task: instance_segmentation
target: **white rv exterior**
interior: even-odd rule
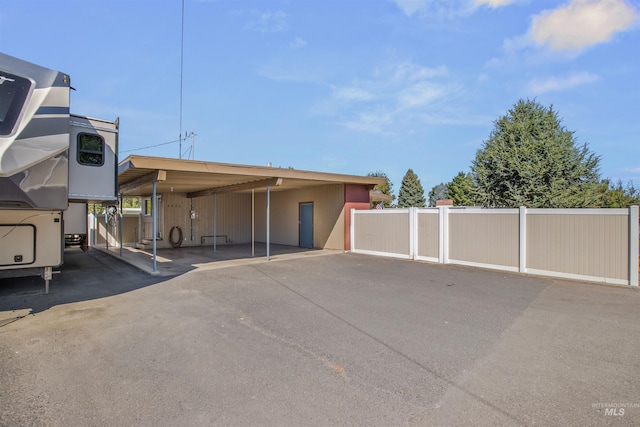
[[[0,271],[29,268],[43,268],[47,291],[53,268],[62,264],[63,258],[65,229],[86,230],[86,223],[65,226],[65,214],[71,202],[83,204],[90,202],[117,202],[117,163],[118,121],[107,121],[70,114],[70,80],[68,75],[52,70],[0,53]]]

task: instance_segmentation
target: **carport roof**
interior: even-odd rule
[[[233,192],[265,191],[266,187],[270,186],[272,191],[278,191],[303,188],[311,186],[342,183],[367,185],[371,191],[375,185],[384,184],[384,178],[327,173],[259,166],[254,166],[143,156],[129,156],[118,165],[118,180],[119,192],[126,196],[148,196],[152,194],[152,183],[157,181],[157,193],[176,192],[187,193],[188,197],[197,197],[216,193]]]

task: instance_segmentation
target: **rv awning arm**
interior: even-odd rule
[[[120,185],[119,188],[119,192],[124,194],[128,194],[133,192],[139,188],[157,182],[166,180],[166,170],[155,170],[137,178],[131,181]]]
[[[207,196],[215,194],[243,191],[274,186],[278,186],[282,185],[283,179],[281,178],[269,178],[267,179],[259,180],[236,184],[212,188],[186,194],[188,198],[193,198]]]

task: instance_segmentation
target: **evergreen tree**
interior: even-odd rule
[[[375,186],[374,191],[379,191],[386,195],[391,196],[392,200],[396,198],[393,196],[392,191],[393,184],[388,177],[387,174],[382,171],[378,170],[379,171],[372,172],[367,174],[368,177],[376,177],[383,178],[386,180],[385,184]],[[383,204],[385,208],[391,207],[391,202],[383,201]]]
[[[618,180],[614,185],[609,178],[601,181],[601,188],[602,198],[600,207],[609,208],[627,208],[633,205],[640,205],[640,189],[635,187],[632,181],[629,181],[626,186],[623,186],[622,180]]]
[[[536,208],[569,208],[599,206],[601,195],[599,188],[599,157],[589,151],[587,144],[577,146],[573,133],[562,126],[557,114],[552,108],[546,108],[534,101],[519,101],[507,114],[494,122],[494,128],[489,138],[477,153],[472,165],[472,177],[478,188],[479,201],[486,207],[513,207],[526,206]]]
[[[429,207],[435,207],[437,200],[448,199],[448,184],[440,183],[432,188],[428,195],[429,199]]]
[[[424,207],[426,202],[424,195],[424,190],[417,176],[412,169],[408,169],[402,181],[398,198],[398,207],[402,208],[405,207]]]
[[[476,186],[472,178],[470,173],[459,172],[448,185],[448,198],[452,199],[455,206],[476,206],[477,193]]]

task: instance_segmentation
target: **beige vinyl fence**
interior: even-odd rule
[[[547,276],[638,286],[638,268],[639,220],[638,205],[627,209],[503,209],[452,208],[446,207],[351,211],[351,252],[441,263],[457,264]]]

